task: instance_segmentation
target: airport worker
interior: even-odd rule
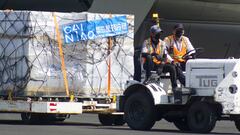
[[[160,39],[160,37],[163,32],[159,26],[157,25],[153,25],[150,29],[150,38],[146,39],[143,43],[142,49],[143,67],[146,71],[146,76],[144,81],[144,85],[145,84],[149,83],[151,75],[151,71],[154,70],[156,70],[159,75],[163,72],[164,73],[169,72],[170,74],[170,78],[172,86],[173,92],[174,92],[177,87],[177,79],[176,68],[174,64],[171,64],[175,61],[169,56],[167,51],[165,42]]]
[[[185,71],[186,58],[193,58],[195,53],[195,50],[188,37],[184,36],[184,28],[183,24],[179,23],[175,25],[173,29],[173,34],[169,36],[167,36],[164,40],[164,41],[166,44],[168,52],[172,58],[173,58],[175,63],[179,64],[182,70]]]

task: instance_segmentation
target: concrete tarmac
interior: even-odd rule
[[[71,116],[71,118],[65,121],[60,123],[48,124],[43,124],[27,125],[22,122],[19,114],[0,114],[0,135],[199,135],[195,133],[182,132],[175,128],[175,126],[171,123],[169,123],[164,120],[157,122],[151,131],[135,131],[130,129],[126,124],[123,126],[103,126],[99,123],[98,118],[96,114],[86,114]],[[233,121],[218,121],[215,128],[209,135],[239,135],[240,133],[236,128]]]

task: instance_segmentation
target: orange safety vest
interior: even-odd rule
[[[162,42],[160,40],[156,48],[155,47],[155,51],[154,48],[152,46],[152,42],[150,38],[148,39],[147,40],[146,46],[149,54],[156,53],[158,55],[163,54]],[[161,61],[159,60],[155,57],[153,57],[153,62],[156,64],[161,64]],[[144,63],[146,61],[144,58]]]
[[[170,50],[171,48],[174,50],[168,51],[172,53],[170,55],[174,60],[176,62],[186,62],[184,61],[186,60],[181,57],[184,56],[187,52],[187,44],[186,40],[184,36],[182,36],[182,40],[181,43],[182,47],[179,51],[178,49],[175,45],[174,47],[175,38],[174,35],[170,35],[172,36],[168,36],[168,38],[170,41]]]

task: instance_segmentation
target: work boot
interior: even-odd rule
[[[167,93],[169,95],[173,95],[173,91],[172,90],[168,90]]]
[[[150,83],[150,77],[146,77],[147,78],[143,81],[143,85],[144,83],[145,85]]]
[[[167,92],[168,95],[173,95],[173,92],[174,94],[177,89],[177,84],[176,86],[172,86],[172,90],[169,89]]]
[[[158,67],[157,70],[156,70],[158,75],[160,76],[162,73],[163,68],[162,67]]]
[[[174,97],[174,104],[181,104],[182,102],[180,101],[182,100]]]
[[[182,96],[181,98],[182,95],[180,90],[176,89],[174,92],[174,103],[177,104],[181,104],[182,102]]]

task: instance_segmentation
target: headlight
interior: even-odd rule
[[[235,79],[238,75],[239,74],[235,71],[234,72],[233,70],[232,75]]]
[[[234,84],[232,84],[229,88],[229,92],[233,94],[237,93],[237,91],[238,87]]]

